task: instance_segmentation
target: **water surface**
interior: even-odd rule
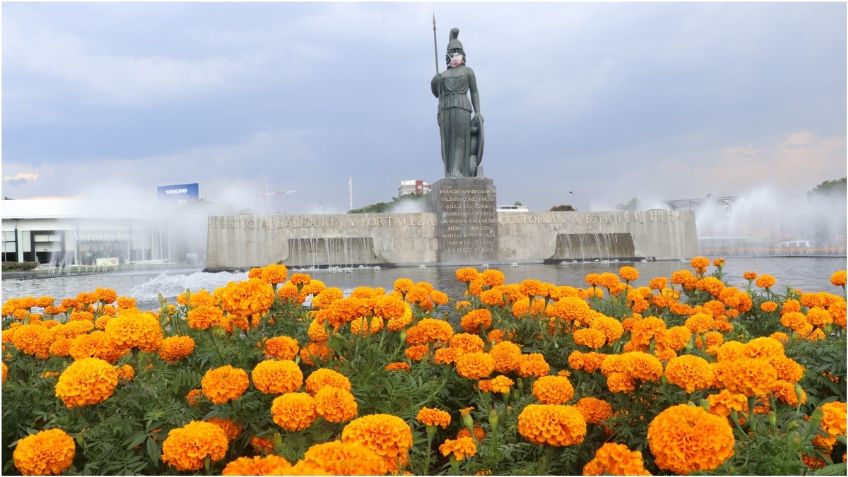
[[[100,287],[114,288],[118,294],[136,298],[142,308],[157,308],[159,294],[172,301],[180,293],[188,288],[195,290],[203,288],[211,290],[233,281],[246,280],[247,273],[205,273],[195,269],[177,269],[168,271],[122,272],[80,276],[64,276],[34,279],[2,279],[2,300],[13,297],[48,295],[60,299]],[[741,287],[747,283],[741,276],[746,271],[771,274],[777,278],[776,290],[782,292],[788,287],[809,291],[825,291],[836,292],[840,290],[829,283],[830,276],[834,271],[846,268],[845,258],[734,258],[728,260],[724,268],[726,282]],[[416,281],[427,281],[454,298],[460,297],[466,286],[454,278],[457,267],[429,267],[425,268],[403,267],[399,268],[359,268],[339,270],[307,270],[309,274],[325,283],[348,291],[357,286],[369,286],[391,288],[396,279],[406,277]],[[627,263],[596,262],[555,265],[536,264],[496,267],[504,272],[507,282],[512,283],[531,278],[562,285],[585,286],[584,276],[589,273],[614,272]],[[647,285],[650,278],[669,275],[676,270],[689,267],[688,262],[664,261],[660,262],[629,263],[641,272],[636,285]]]

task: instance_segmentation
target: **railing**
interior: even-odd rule
[[[846,257],[846,247],[806,247],[802,248],[788,247],[700,247],[700,254],[715,257],[743,257],[747,256],[764,257]]]

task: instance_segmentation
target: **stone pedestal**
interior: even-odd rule
[[[433,184],[429,197],[430,206],[436,217],[436,227],[435,232],[438,245],[437,259],[439,263],[454,264],[477,264],[496,261],[498,252],[498,219],[496,209],[496,191],[492,180],[485,178],[463,178],[444,178]]]

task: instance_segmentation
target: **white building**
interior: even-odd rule
[[[184,262],[187,256],[199,256],[205,252],[205,229],[202,244],[190,243],[181,231],[190,221],[184,220],[186,206],[175,203],[158,203],[154,201],[143,203],[130,203],[58,198],[2,200],[3,262],[17,262],[32,261],[63,265],[87,265],[141,262]]]
[[[398,190],[398,198],[407,195],[423,195],[429,193],[433,187],[428,183],[422,180],[404,180],[406,181],[401,181]]]

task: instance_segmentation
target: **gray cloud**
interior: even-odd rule
[[[800,194],[824,180],[845,176],[845,4],[444,4],[9,4],[3,10],[3,175],[37,170],[38,182],[5,183],[5,195],[74,194],[129,178],[150,194],[154,185],[199,181],[209,199],[249,206],[247,198],[264,187],[299,191],[276,202],[287,211],[344,211],[347,207],[347,178],[353,176],[355,207],[390,198],[401,180],[419,178],[434,182],[441,174],[434,100],[427,89],[433,70],[431,14],[437,12],[440,58],[451,26],[456,25],[478,78],[487,129],[486,174],[495,179],[501,203],[521,201],[538,211],[568,201],[583,209],[624,202],[635,196],[653,200],[743,192],[764,185]]]

